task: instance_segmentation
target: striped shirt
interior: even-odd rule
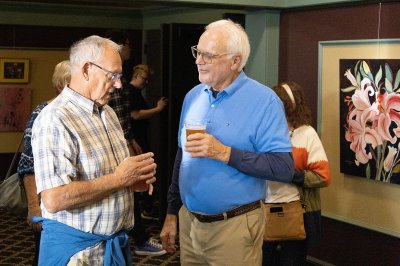
[[[315,211],[321,209],[319,193],[319,188],[328,186],[330,181],[330,170],[328,160],[322,144],[317,133],[311,125],[303,125],[294,130],[292,134],[291,141],[293,146],[292,150],[295,166],[295,171],[300,172],[304,171],[305,173],[304,187],[301,188],[303,196],[303,201],[306,206],[307,211]],[[268,186],[266,202],[270,203],[281,202],[288,202],[300,199],[299,189],[296,185],[288,183],[288,184],[278,182],[268,181],[267,180]]]
[[[115,112],[107,105],[99,108],[93,102],[70,89],[66,86],[61,94],[40,113],[33,126],[32,133],[32,143],[37,189],[38,193],[44,190],[64,185],[77,180],[91,180],[112,173],[115,169],[129,154],[123,132]],[[41,203],[43,217],[61,222],[85,232],[109,235],[133,226],[133,193],[127,188],[113,193],[98,202],[79,208],[50,214]],[[104,243],[76,254],[73,258],[77,256],[91,265],[98,265],[103,259]]]

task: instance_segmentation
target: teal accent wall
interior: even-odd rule
[[[277,84],[278,80],[278,70],[279,48],[279,29],[280,11],[262,11],[258,12],[251,12],[246,15],[246,30],[249,36],[252,50],[245,70],[248,75],[261,83],[271,87]]]

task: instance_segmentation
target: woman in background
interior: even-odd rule
[[[272,88],[282,101],[284,105],[287,121],[290,132],[291,141],[293,146],[292,150],[295,166],[295,173],[293,179],[292,184],[288,184],[277,182],[267,181],[267,194],[266,203],[276,203],[289,202],[302,199],[305,206],[304,223],[306,234],[306,240],[290,241],[264,241],[263,248],[263,265],[283,265],[287,266],[291,265],[296,266],[305,265],[308,248],[319,243],[321,232],[321,206],[319,189],[328,186],[330,182],[330,173],[328,161],[323,147],[317,133],[311,125],[311,112],[305,101],[303,89],[300,85],[294,82],[284,82]]]
[[[42,227],[40,223],[34,223],[30,220],[32,216],[41,216],[40,201],[38,194],[37,196],[34,169],[34,160],[32,152],[31,139],[32,127],[35,120],[39,114],[53,99],[52,99],[38,105],[33,111],[24,131],[24,148],[18,166],[17,171],[24,185],[28,203],[28,210],[27,221],[29,225],[33,230],[35,243],[35,257],[32,265],[38,265],[38,259],[40,239]],[[71,77],[69,59],[56,64],[52,79],[52,83],[57,95],[61,92],[65,85],[69,83]]]

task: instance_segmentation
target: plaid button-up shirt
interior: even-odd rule
[[[114,172],[115,169],[129,154],[121,126],[115,113],[108,105],[98,108],[93,102],[70,89],[66,86],[61,94],[39,114],[33,126],[32,133],[32,143],[36,181],[38,194],[44,190],[67,184],[79,180],[91,180]],[[43,205],[41,205],[43,217],[61,222],[86,232],[110,235],[123,229],[131,228],[134,222],[133,209],[133,193],[127,188],[115,192],[99,201],[81,208],[60,211],[56,213],[49,213]],[[102,264],[105,245],[101,244],[74,255],[91,265]]]

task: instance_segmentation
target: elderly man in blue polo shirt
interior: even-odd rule
[[[169,189],[167,214],[160,237],[164,248],[172,254],[175,250],[175,239],[177,235],[177,223],[179,211],[179,234],[182,265],[261,265],[264,218],[260,202],[265,196],[265,180],[271,180],[285,182],[291,182],[294,173],[290,139],[284,111],[281,101],[271,89],[249,78],[242,70],[246,63],[250,52],[250,46],[247,34],[241,26],[229,20],[221,20],[209,24],[199,40],[198,45],[191,48],[198,69],[200,84],[195,87],[186,95],[182,109],[178,136],[179,146],[175,162],[172,184]],[[206,133],[197,133],[186,136],[184,121],[188,119],[202,120],[206,125]]]

